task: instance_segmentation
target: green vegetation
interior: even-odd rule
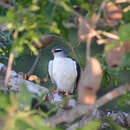
[[[33,41],[38,45],[40,44],[39,39],[48,35],[54,36],[54,41],[45,48],[43,48],[41,57],[40,62],[34,73],[36,75],[42,80],[48,75],[47,70],[48,61],[52,58],[50,51],[52,47],[57,46],[61,46],[66,47],[69,51],[71,56],[77,59],[83,69],[86,63],[85,58],[85,43],[80,43],[78,39],[78,28],[77,17],[76,12],[83,16],[84,16],[88,13],[89,20],[93,14],[99,11],[99,8],[103,0],[37,0],[9,0],[13,3],[8,3],[14,8],[10,9],[6,9],[0,4],[0,62],[7,64],[8,62],[9,54],[13,53],[15,58],[14,60],[13,69],[18,72],[26,73],[32,65],[35,58],[39,51],[30,43]],[[54,104],[43,102],[41,101],[47,96],[42,94],[39,98],[37,95],[34,95],[28,91],[25,84],[22,84],[20,93],[16,94],[12,92],[8,94],[6,93],[0,92],[0,129],[9,130],[51,130],[52,128],[43,122],[43,118],[49,117],[55,113],[60,105],[58,103],[58,107]],[[96,45],[96,38],[93,40],[91,48],[91,54],[99,60],[102,66],[103,76],[102,78],[101,89],[98,94],[98,98],[99,97],[115,87],[130,82],[129,78],[130,76],[130,52],[125,53],[121,62],[119,66],[115,69],[110,69],[106,62],[105,54],[112,49],[117,46],[125,44],[128,41],[130,45],[130,11],[122,13],[123,17],[120,22],[116,25],[111,27],[98,27],[102,30],[107,30],[110,34],[113,29],[117,31],[117,35],[120,37],[118,40],[110,42],[105,45]],[[130,93],[128,92],[127,94],[121,97],[116,100],[112,101],[112,104],[106,104],[103,109],[109,108],[107,109],[130,112],[129,106],[126,101],[130,101]],[[40,109],[32,110],[31,107],[32,99],[34,96],[38,98],[39,103],[46,106],[48,110],[47,112],[43,111]],[[101,120],[94,120],[85,126],[82,130],[97,130],[100,126]],[[112,123],[110,119],[103,119],[110,125],[113,130],[116,130],[120,127]],[[46,82],[42,82],[41,85],[48,88],[50,90],[52,89],[52,85],[50,79]],[[66,128],[66,126],[61,126],[61,125],[52,129],[61,130]],[[127,3],[120,4],[122,10],[128,6]],[[104,18],[105,17],[102,10],[100,18]],[[73,24],[73,27],[67,27],[67,25],[70,25]],[[0,73],[0,81],[3,77]],[[74,7],[79,6],[79,9]]]

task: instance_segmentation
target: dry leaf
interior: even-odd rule
[[[34,75],[30,75],[28,79],[30,81],[38,81],[36,82],[40,83],[40,78],[38,76]]]
[[[39,40],[40,44],[38,44],[33,41],[32,40],[32,45],[38,49],[40,49],[44,48],[53,41],[54,37],[50,35],[48,35],[44,37]]]
[[[118,5],[112,2],[108,2],[106,5],[106,7],[104,9],[104,17],[105,15],[106,19],[113,20],[118,20],[122,19],[122,11],[120,5]]]
[[[125,52],[125,49],[123,45],[119,45],[121,46],[118,46],[114,48],[106,53],[106,59],[108,66],[112,69],[118,67],[120,63]]]

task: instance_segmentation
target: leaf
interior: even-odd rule
[[[117,41],[114,42],[106,44],[104,49],[105,51],[105,53],[116,47],[118,45],[119,45]]]
[[[7,17],[9,20],[9,21],[13,22],[11,21],[15,21],[15,13],[13,9],[11,11],[10,9],[7,13]]]
[[[83,128],[79,128],[78,130],[97,130],[100,126],[101,122],[97,120],[93,120],[95,121],[92,121],[89,123]]]
[[[13,28],[13,24],[12,23],[8,23],[7,27],[8,25],[8,29],[12,29]]]
[[[8,95],[1,92],[0,93],[0,108],[5,108],[3,109],[8,110],[9,106],[10,108],[11,103],[10,99]]]
[[[45,130],[43,129],[48,130],[52,130],[52,128],[48,127],[43,121],[43,119],[38,116],[33,116],[32,119],[34,120],[36,128],[41,130]],[[54,128],[53,130],[55,130]]]
[[[41,8],[40,7],[36,5],[32,5],[30,9],[28,10],[33,11],[37,11]]]
[[[30,129],[28,128],[32,129],[31,128],[33,129],[31,125],[29,124],[24,120],[19,119],[17,120],[16,121],[16,127],[20,129],[28,129],[26,128]]]
[[[126,25],[121,25],[119,28],[118,33],[120,37],[120,42],[124,42],[122,43],[129,41],[130,39],[130,24],[124,24]]]
[[[9,21],[8,17],[4,16],[6,17],[0,17],[0,23],[4,23]]]

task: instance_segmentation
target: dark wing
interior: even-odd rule
[[[76,66],[77,76],[74,88],[73,92],[74,94],[77,90],[78,84],[80,77],[81,71],[79,63],[74,59],[72,57],[68,57],[70,58],[75,62]]]
[[[74,89],[73,93],[74,92],[75,94],[76,89],[77,91],[78,84],[80,77],[81,71],[79,63],[75,60],[76,63],[77,75],[76,81]]]

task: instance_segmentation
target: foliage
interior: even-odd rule
[[[77,17],[76,13],[81,13],[82,16],[85,16],[87,12],[90,19],[94,13],[99,11],[99,8],[103,0],[93,1],[87,0],[26,0],[16,0],[13,8],[9,10],[0,7],[0,23],[7,24],[7,29],[3,31],[0,26],[0,62],[3,62],[3,60],[7,60],[11,51],[16,57],[20,57],[21,53],[26,51],[27,46],[36,56],[38,53],[37,49],[30,42],[34,41],[38,44],[40,44],[39,39],[40,38],[48,34],[50,34],[54,36],[69,47],[71,51],[71,55],[75,56],[79,60],[82,67],[86,64],[84,59],[79,57],[82,52],[83,56],[85,52],[83,51],[84,47],[83,44],[78,43],[77,34],[77,28],[69,28],[64,25],[72,23],[77,24],[75,20]],[[48,111],[46,112],[39,110],[31,110],[32,99],[38,95],[32,95],[27,89],[24,83],[21,88],[22,88],[19,94],[10,93],[10,95],[0,92],[0,122],[2,122],[4,129],[14,130],[17,129],[52,129],[43,123],[43,118],[47,117],[56,112],[57,108],[55,105],[43,102],[42,100],[45,96],[37,97],[39,103],[47,107]],[[105,53],[113,48],[118,45],[124,44],[126,42],[130,41],[130,16],[129,18],[130,11],[123,14],[122,24],[117,25],[114,27],[107,27],[102,30],[106,30],[110,33],[113,28],[117,31],[118,36],[119,34],[120,39],[112,42],[105,45],[104,51],[94,55],[101,63],[103,72],[102,83],[101,85],[103,89],[107,88],[109,86],[119,86],[121,77],[118,76],[123,72],[130,72],[130,53],[125,54],[121,63],[120,66],[113,70],[110,69],[107,65],[104,52]],[[85,130],[98,129],[101,122],[94,120],[84,127]],[[122,105],[130,100],[130,93],[120,98],[117,105]],[[113,125],[109,119],[104,120],[114,129],[120,128],[114,124]],[[123,9],[128,6],[126,4],[122,4],[121,7]],[[74,7],[79,6],[79,12]],[[101,18],[105,17],[102,13]],[[64,129],[58,127],[55,129]],[[94,48],[91,52],[93,53]]]
[[[13,130],[22,129],[33,129],[31,130],[38,129],[45,129],[49,130],[52,128],[50,128],[46,125],[43,122],[43,118],[48,115],[46,114],[40,110],[34,111],[36,110],[30,110],[32,97],[33,96],[32,93],[29,92],[24,83],[21,87],[22,90],[21,90],[19,94],[10,93],[10,95],[6,94],[5,96],[5,94],[1,92],[0,95],[0,103],[1,101],[0,108],[0,113],[1,117],[4,117],[4,121],[0,127],[0,128]]]
[[[129,91],[126,95],[122,96],[123,97],[119,99],[117,103],[117,107],[126,106],[124,107],[129,107],[130,103],[129,105],[130,96],[130,92]]]
[[[102,122],[98,121],[95,120],[89,123],[83,128],[79,128],[79,130],[98,130],[96,129],[100,128],[100,123]]]
[[[11,38],[11,32],[5,31],[0,31],[0,61],[8,60],[8,58],[9,54],[12,41]]]

